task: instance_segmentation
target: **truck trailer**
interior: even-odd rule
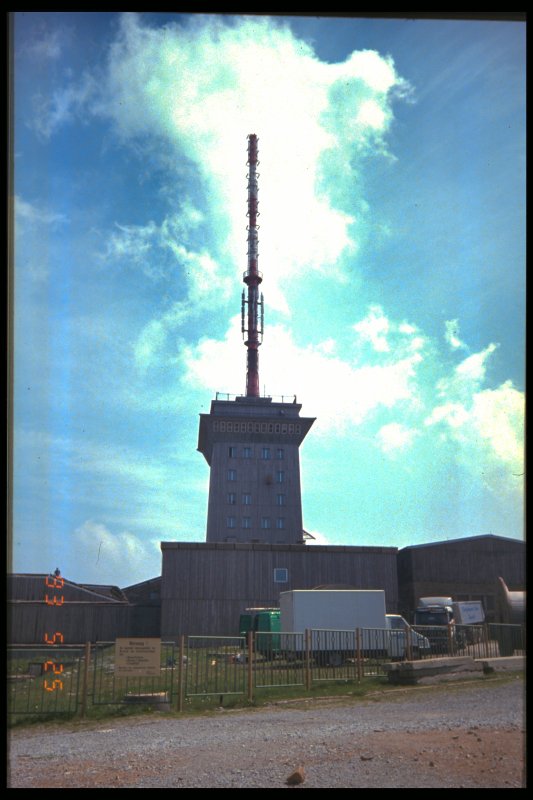
[[[283,650],[301,656],[305,647],[310,648],[312,658],[319,663],[338,665],[348,658],[354,658],[357,650],[365,657],[375,656],[388,657],[389,641],[384,590],[330,590],[314,589],[310,590],[294,590],[282,592],[280,596],[281,644]],[[306,644],[303,633],[310,630],[310,641]],[[355,633],[359,628],[359,640]]]

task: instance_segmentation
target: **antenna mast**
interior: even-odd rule
[[[258,269],[258,228],[257,224],[258,210],[258,188],[256,167],[258,163],[257,154],[257,138],[256,134],[249,134],[248,139],[248,209],[247,213],[249,220],[247,228],[248,232],[248,267],[243,276],[243,281],[247,286],[247,292],[243,288],[241,311],[242,328],[243,338],[246,334],[244,343],[247,349],[246,397],[260,397],[259,385],[258,348],[262,342],[263,332],[263,294],[259,294],[258,288],[262,280],[262,275]]]

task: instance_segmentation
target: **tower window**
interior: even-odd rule
[[[276,473],[276,482],[279,483],[283,483],[284,481],[284,475],[285,475],[284,471],[280,470],[279,469]]]
[[[243,457],[246,458],[251,458],[252,456],[252,448],[247,446],[243,448]]]
[[[228,528],[235,528],[236,520],[234,516],[228,516],[227,519],[226,523]]]
[[[230,493],[228,493],[227,500],[228,504],[234,505],[235,503],[236,505],[236,494],[232,492]]]
[[[262,517],[261,520],[261,528],[264,529],[270,529],[271,525],[271,521],[269,517]]]
[[[276,504],[279,506],[284,506],[285,504],[285,494],[277,494],[276,500]]]
[[[250,529],[251,527],[251,518],[249,517],[243,517],[242,520],[242,527],[246,529]]]
[[[284,449],[282,448],[277,448],[277,452],[276,450],[277,455],[277,459],[280,460],[284,459]]]
[[[288,568],[274,568],[274,582],[279,583],[288,583]]]
[[[242,504],[245,505],[251,505],[252,501],[252,499],[251,494],[243,494],[242,497]]]
[[[229,446],[229,450],[228,454],[230,458],[235,458],[237,455],[237,448],[234,446]]]
[[[234,481],[237,479],[236,470],[234,469],[229,469],[227,473],[227,477],[229,481]]]
[[[285,528],[285,519],[282,517],[278,517],[276,521],[276,527],[279,531],[280,530]]]
[[[271,458],[271,452],[270,448],[266,447],[263,447],[262,450],[262,458],[267,460]]]

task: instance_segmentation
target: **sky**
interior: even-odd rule
[[[197,449],[199,419],[218,393],[245,394],[246,353],[240,329],[240,298],[246,262],[247,135],[256,133],[259,147],[259,260],[265,304],[265,332],[258,358],[261,392],[274,398],[298,396],[303,415],[317,418],[300,449],[304,526],[318,544],[399,547],[483,534],[523,538],[525,335],[525,23],[518,21],[246,16],[94,12],[18,12],[11,15],[12,364],[12,570],[41,573],[59,568],[68,580],[126,586],[161,575],[161,541],[205,542],[209,467]]]

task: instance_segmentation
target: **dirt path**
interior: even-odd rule
[[[478,788],[519,788],[525,785],[523,706],[523,681],[520,685],[435,687],[351,703],[309,701],[294,707],[279,705],[252,711],[223,711],[203,717],[152,716],[66,726],[54,725],[15,731],[10,738],[10,786],[14,788],[225,788],[284,788],[289,774],[298,766],[304,767],[305,780],[298,788],[419,788],[423,787]]]

